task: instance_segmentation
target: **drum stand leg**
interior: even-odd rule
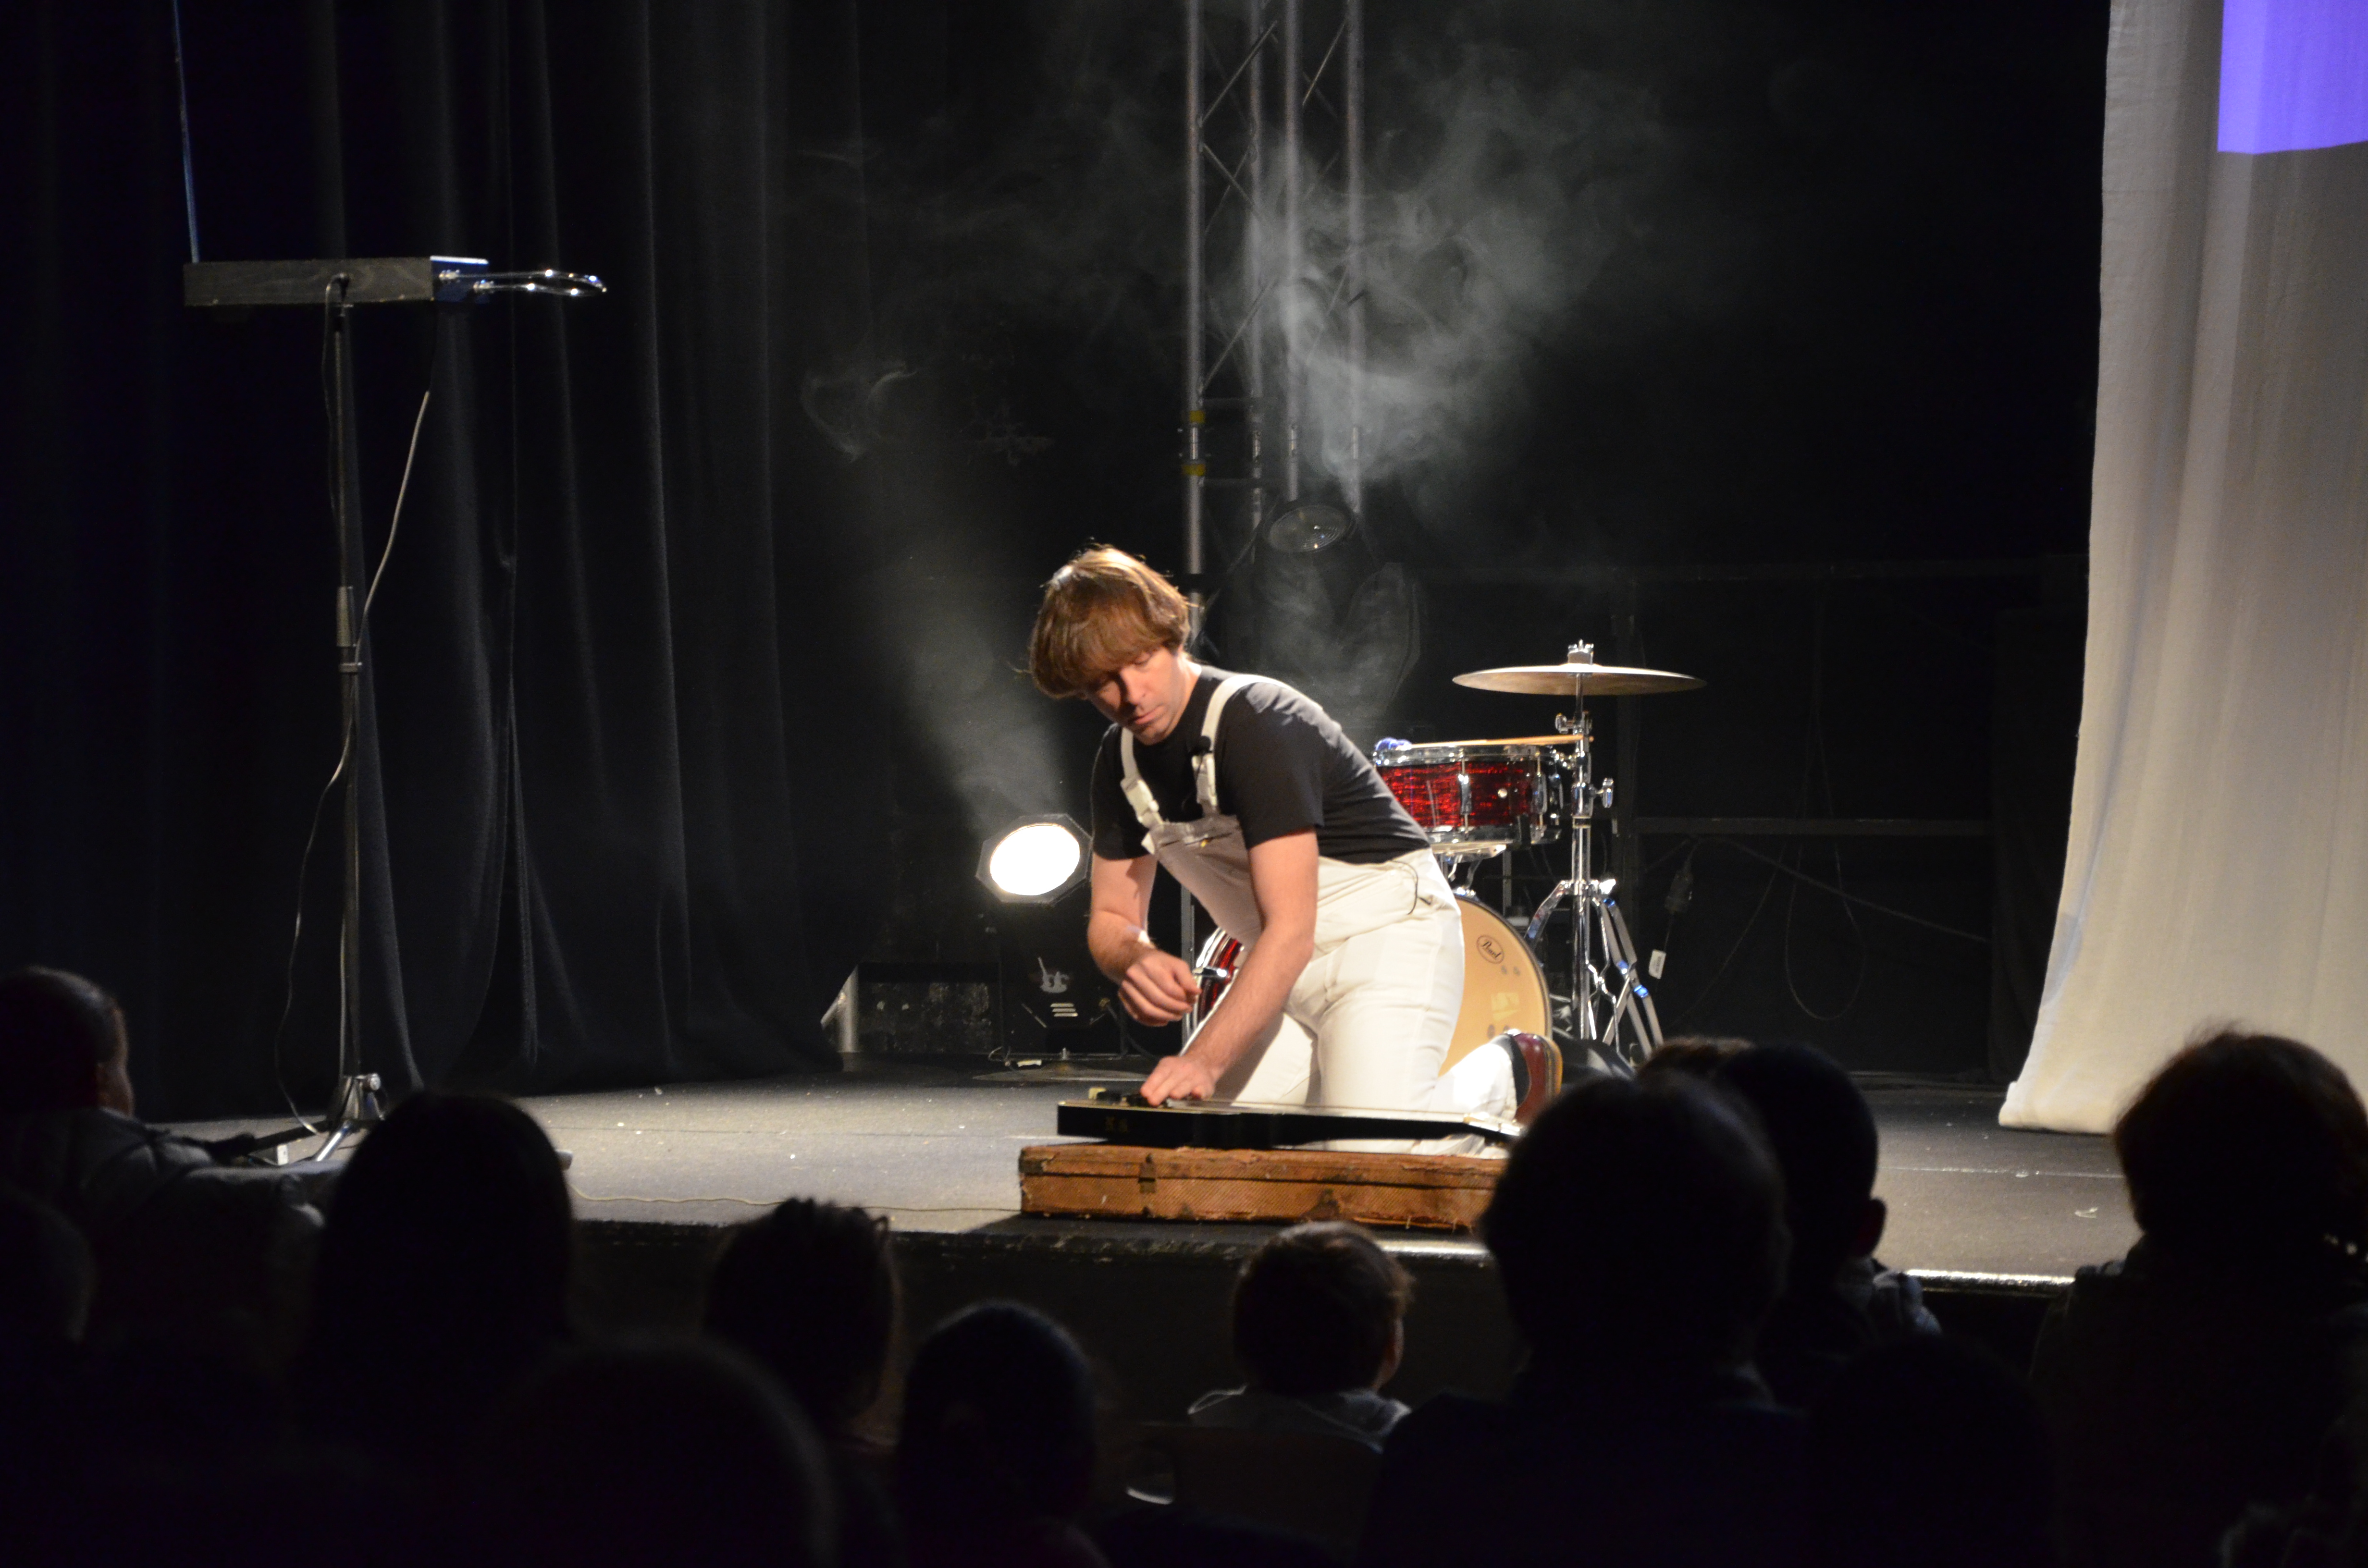
[[[1633,1072],[1660,1045],[1663,1037],[1648,988],[1644,983],[1634,944],[1613,896],[1615,880],[1591,877],[1591,822],[1597,805],[1611,806],[1612,780],[1597,786],[1592,778],[1591,726],[1581,699],[1575,717],[1557,717],[1556,730],[1577,737],[1569,802],[1572,851],[1570,874],[1539,903],[1529,926],[1528,939],[1535,946],[1552,915],[1566,897],[1571,901],[1572,950],[1569,1033],[1573,1041],[1590,1051],[1599,1066],[1613,1072]]]

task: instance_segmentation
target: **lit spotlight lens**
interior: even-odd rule
[[[1293,505],[1273,517],[1266,527],[1266,539],[1270,547],[1286,553],[1314,553],[1338,542],[1354,531],[1355,520],[1339,507],[1311,502]]]
[[[1046,821],[1024,824],[1008,833],[990,851],[986,877],[997,892],[1014,898],[1042,898],[1060,889],[1076,873],[1083,858],[1084,846],[1076,834],[1062,823]]]

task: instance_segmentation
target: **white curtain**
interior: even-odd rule
[[[2368,1088],[2368,154],[2357,105],[2368,99],[2368,34],[2358,0],[2226,0],[2231,81],[2222,82],[2222,0],[2116,0],[2110,49],[2103,183],[2102,316],[2085,694],[2066,878],[2032,1049],[2001,1113],[2008,1125],[2100,1131],[2183,1039],[2206,1020],[2236,1020],[2316,1044]]]

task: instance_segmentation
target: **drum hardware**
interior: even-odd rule
[[[1416,744],[1386,738],[1372,752],[1376,769],[1452,871],[1462,860],[1494,858],[1511,848],[1554,842],[1562,835],[1563,793],[1556,782],[1569,764],[1560,743],[1476,741]]]
[[[1498,853],[1438,857],[1452,890],[1459,898],[1474,899],[1478,897],[1476,881],[1479,868],[1489,863],[1509,863]],[[1501,849],[1510,846],[1497,846]]]
[[[1534,944],[1565,902],[1570,904],[1573,994],[1567,1004],[1569,1036],[1607,1062],[1634,1067],[1657,1048],[1663,1037],[1648,986],[1645,985],[1632,938],[1613,895],[1615,880],[1592,876],[1592,825],[1596,810],[1611,811],[1614,798],[1613,779],[1595,780],[1592,774],[1592,722],[1585,708],[1588,697],[1645,695],[1697,688],[1702,680],[1671,672],[1599,665],[1590,643],[1576,642],[1562,665],[1499,667],[1457,675],[1455,683],[1476,689],[1567,697],[1573,711],[1556,715],[1554,728],[1569,744],[1568,762],[1558,776],[1571,829],[1570,873],[1540,902],[1528,925],[1527,939]]]

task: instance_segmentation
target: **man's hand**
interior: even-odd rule
[[[1313,828],[1252,846],[1248,852],[1251,889],[1264,926],[1228,984],[1224,998],[1192,1040],[1191,1054],[1162,1059],[1141,1091],[1152,1102],[1210,1097],[1217,1083],[1255,1042],[1269,1037],[1285,1002],[1312,955],[1320,857]],[[1144,931],[1157,863],[1148,856],[1116,861],[1095,855],[1087,941],[1099,968],[1118,983],[1121,1001],[1130,1015],[1149,1026],[1173,1022],[1184,1017],[1200,992],[1190,966],[1183,959],[1155,948]]]
[[[1216,1075],[1195,1056],[1177,1055],[1161,1059],[1145,1081],[1140,1093],[1155,1107],[1169,1100],[1195,1100],[1212,1097],[1216,1086]]]
[[[1177,956],[1145,944],[1119,982],[1120,996],[1129,1014],[1138,1021],[1152,1026],[1172,1023],[1186,1016],[1201,992],[1190,965]]]

